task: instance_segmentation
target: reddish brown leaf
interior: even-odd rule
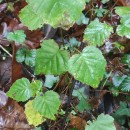
[[[17,129],[26,130],[31,130],[31,128],[28,124],[26,118],[26,116],[25,116],[23,108],[16,102],[11,99],[10,98],[7,103],[7,99],[6,101],[7,98],[4,92],[0,92],[3,94],[1,95],[5,95],[2,97],[6,99],[5,100],[4,104],[2,108],[0,108],[0,130],[19,130]],[[2,102],[4,101],[0,100],[0,104],[4,103]]]
[[[130,0],[118,0],[117,4],[117,5],[124,6],[130,6]],[[116,2],[117,0],[113,0]]]
[[[100,103],[100,99],[97,97],[93,97],[90,99],[89,100],[90,105],[93,109],[97,109]]]
[[[70,122],[69,121],[69,126],[73,128],[77,128],[79,130],[84,130],[86,125],[86,121],[83,119],[77,116],[74,116],[70,114],[69,116]]]

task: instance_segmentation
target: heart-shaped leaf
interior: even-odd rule
[[[104,41],[108,38],[109,38],[110,34],[113,32],[113,28],[105,23],[98,22],[100,21],[97,19],[93,21],[87,26],[87,27],[84,32],[84,41],[88,41],[88,42],[90,45],[99,46],[103,45]]]
[[[49,119],[54,120],[55,120],[55,114],[59,113],[58,112],[58,111],[60,104],[59,96],[56,92],[52,91],[48,91],[43,95],[39,95],[34,99],[33,104],[34,109],[40,113],[40,114]]]
[[[82,83],[86,83],[86,84],[91,86],[95,88],[99,86],[98,85],[103,77],[105,70],[106,62],[100,50],[97,48],[93,46],[89,46],[84,48],[81,54],[77,54],[72,56],[69,61],[68,70],[74,77],[76,79],[82,82]]]
[[[41,115],[35,110],[34,109],[32,103],[34,102],[31,100],[25,104],[25,111],[24,112],[26,116],[27,120],[30,126],[31,125],[37,126],[46,120],[41,116],[43,115]]]
[[[7,93],[7,97],[8,96],[16,100],[17,101],[25,101],[29,99],[31,96],[32,98],[32,89],[31,89],[29,80],[25,78],[20,79],[16,80],[16,82],[14,82],[10,89]]]
[[[120,21],[121,23],[122,24],[118,25],[117,30],[116,30],[118,35],[121,36],[125,36],[130,39],[130,17],[129,16],[130,14],[127,16],[122,17]]]
[[[100,114],[97,119],[92,122],[90,121],[87,123],[90,125],[86,125],[86,126],[85,130],[116,130],[116,128],[114,124],[114,120],[113,117],[112,117],[108,115]]]
[[[37,49],[36,56],[35,73],[38,74],[47,74],[58,75],[63,73],[67,71],[68,62],[69,56],[68,52],[65,50],[60,50],[57,44],[57,43],[54,42],[54,40],[46,40],[41,44],[41,48],[39,49]]]
[[[120,22],[122,23],[119,25],[118,24],[117,31],[116,29],[118,35],[121,36],[125,36],[130,39],[130,16],[129,18],[130,14],[130,7],[128,6],[124,7],[118,7],[114,8],[117,9],[115,11],[121,18]]]
[[[129,15],[130,13],[130,6],[117,6],[119,7],[115,7],[115,11],[119,16],[124,17],[125,15]]]
[[[85,0],[50,0],[49,1],[43,0],[27,0],[25,1],[29,4],[24,8],[23,8],[19,16],[24,25],[28,26],[30,30],[36,29],[42,25],[43,25],[43,23],[49,24],[55,28],[57,27],[61,27],[65,29],[68,29],[80,16],[85,5]]]

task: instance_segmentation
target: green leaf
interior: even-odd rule
[[[19,102],[20,101],[25,101],[29,99],[31,96],[32,98],[32,89],[30,88],[30,84],[29,80],[25,78],[21,78],[21,79],[16,80],[16,82],[14,82],[12,86],[11,86],[9,91],[7,92],[7,96],[9,96],[9,97],[14,99]]]
[[[65,115],[65,112],[62,108],[59,113],[61,116]]]
[[[126,116],[130,117],[130,109],[128,107],[127,109],[127,104],[124,102],[120,102],[120,107],[117,109],[116,114],[118,114],[118,116]]]
[[[34,109],[32,103],[34,102],[31,100],[25,104],[25,109],[24,113],[25,113],[27,120],[30,126],[31,125],[38,126],[40,124],[46,120],[47,119],[45,119]]]
[[[100,114],[97,119],[92,122],[91,121],[87,122],[90,124],[88,126],[87,124],[85,130],[116,130],[116,128],[114,124],[114,120],[111,116],[102,114]]]
[[[130,54],[125,54],[122,58],[121,60],[123,64],[127,64],[130,69]]]
[[[37,95],[38,91],[39,93],[42,88],[42,82],[39,80],[34,80],[34,81],[30,83],[30,86],[32,90],[33,94],[34,97],[35,95],[36,93]]]
[[[42,127],[37,127],[33,130],[42,130]]]
[[[35,66],[35,62],[36,54],[36,50],[34,49],[30,49],[32,50],[27,50],[26,53],[25,64],[32,67]]]
[[[58,75],[63,73],[67,71],[68,62],[69,56],[68,52],[65,50],[60,50],[57,44],[57,43],[54,42],[54,40],[44,40],[42,44],[41,43],[41,48],[39,49],[37,49],[36,56],[35,73],[38,74],[47,74]]]
[[[88,3],[91,1],[89,0],[84,0]]]
[[[88,102],[87,101],[87,95],[85,93],[85,88],[83,87],[79,89],[74,89],[72,95],[78,97],[79,101],[78,105],[75,107],[81,112],[82,112],[87,109],[88,111],[90,108],[90,106]]]
[[[129,93],[130,89],[130,75],[128,75],[123,81],[120,86],[122,91],[128,91]]]
[[[16,61],[22,63],[20,62],[24,62],[25,60],[25,64],[32,67],[35,65],[36,51],[35,49],[29,50],[25,47],[22,47],[18,49],[16,53]]]
[[[34,12],[32,7],[28,5],[24,7],[20,12],[19,16],[21,21],[22,21],[23,25],[27,26],[30,30],[34,30],[38,28],[41,28],[42,27],[44,23],[42,18],[40,17],[38,17],[40,16],[35,13]]]
[[[128,107],[127,109],[127,104],[124,102],[120,102],[120,105],[116,112],[112,114],[112,115],[116,121],[117,122],[121,125],[124,125],[126,121],[126,118],[129,117],[130,117],[130,110]]]
[[[88,100],[82,97],[79,101],[78,105],[76,107],[79,112],[83,112],[85,110],[90,110],[90,108],[91,108],[89,103],[86,101]]]
[[[115,12],[121,17],[123,17],[130,14],[130,6],[117,6],[119,7],[115,7]]]
[[[25,35],[23,30],[17,30],[13,32],[9,32],[7,35],[7,39],[10,41],[15,41],[16,43],[20,43],[21,44],[25,41],[26,35]]]
[[[74,89],[72,95],[78,97],[79,100],[84,97],[85,98],[87,98],[87,95],[85,95],[85,88],[83,87],[79,89]]]
[[[79,47],[81,44],[81,42],[77,41],[77,39],[73,37],[69,39],[69,43],[70,47],[75,47],[75,46]]]
[[[33,102],[33,106],[35,110],[39,112],[40,114],[49,119],[54,120],[55,120],[55,115],[56,113],[57,115],[60,104],[59,96],[56,92],[52,91],[47,91],[44,95],[40,95],[36,96],[36,97]]]
[[[43,24],[44,23],[49,24],[55,28],[57,27],[61,27],[65,29],[68,29],[80,16],[85,5],[85,0],[74,0],[76,1],[70,0],[48,0],[50,1],[42,0],[27,0],[25,1],[29,4],[22,9],[19,16],[22,23],[28,27],[32,30],[42,26]]]
[[[112,78],[113,85],[116,87],[119,87],[120,85],[127,76],[125,75],[121,76],[117,74],[115,74]]]
[[[26,47],[22,47],[18,49],[15,55],[16,61],[22,63],[20,62],[24,62],[26,55],[27,48]]]
[[[106,11],[108,10],[100,8],[98,9],[99,8],[95,9],[95,14],[96,12],[97,17],[103,17],[104,14],[108,12]]]
[[[117,31],[116,29],[118,35],[121,36],[127,36],[125,37],[130,38],[130,17],[129,19],[130,13],[130,7],[129,6],[126,6],[122,7],[118,7],[114,8],[117,9],[115,11],[121,18],[120,22],[122,23],[119,25],[118,24]]]
[[[103,77],[105,70],[106,62],[100,50],[97,48],[93,46],[89,46],[84,48],[81,54],[77,54],[72,56],[69,61],[68,69],[69,73],[71,73],[74,77],[76,79],[82,82],[83,83],[84,83],[93,87],[96,88],[98,87],[98,85]]]
[[[118,35],[121,36],[125,36],[130,39],[130,17],[129,16],[130,14],[127,16],[122,17],[120,21],[121,23],[122,24],[118,25],[117,30],[116,30]]]
[[[88,42],[90,45],[99,46],[103,45],[104,41],[109,38],[110,34],[113,32],[113,28],[105,23],[98,22],[100,21],[97,19],[93,21],[87,26],[87,27],[84,32],[84,41],[88,41]]]
[[[55,83],[59,80],[59,76],[55,77],[54,75],[45,75],[46,79],[45,80],[44,86],[48,88],[52,88],[54,84]]]
[[[86,16],[82,13],[79,19],[76,21],[77,25],[86,24],[88,24],[89,20],[89,18],[85,17]]]
[[[101,2],[104,4],[110,1],[108,0],[102,0]]]

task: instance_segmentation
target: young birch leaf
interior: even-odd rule
[[[129,18],[130,14],[127,16],[122,17],[120,21],[121,23],[122,24],[118,25],[117,30],[116,30],[118,35],[121,36],[125,36],[130,39],[130,16]]]
[[[46,118],[53,120],[55,120],[55,115],[56,113],[57,115],[60,104],[59,96],[56,92],[52,91],[47,91],[44,95],[40,95],[36,96],[36,97],[33,102],[33,106],[36,111],[37,111]]]
[[[23,24],[29,27],[29,29],[36,29],[41,26],[42,23],[50,24],[53,28],[61,27],[65,29],[69,29],[70,26],[68,25],[72,25],[80,16],[85,5],[85,0],[50,0],[49,1],[43,0],[27,0],[25,1],[29,4],[24,8],[23,8],[19,16]]]
[[[114,8],[117,9],[115,11],[121,18],[120,22],[122,23],[119,25],[118,24],[117,31],[116,29],[118,35],[121,36],[125,36],[130,39],[130,16],[129,18],[130,14],[130,7],[128,6],[124,7],[118,7]]]
[[[58,45],[53,41],[55,40],[44,40],[42,44],[41,43],[41,48],[39,49],[37,49],[36,55],[35,72],[37,74],[47,74],[58,75],[63,73],[67,71],[68,62],[69,56],[68,52],[65,50],[60,50]]]
[[[23,25],[27,26],[30,30],[34,30],[38,28],[41,28],[42,27],[44,23],[42,18],[40,17],[38,17],[40,16],[35,13],[34,12],[32,7],[28,5],[24,7],[20,12],[19,16],[21,21],[22,21]]]
[[[9,32],[7,35],[7,39],[10,41],[15,41],[17,43],[21,44],[25,41],[26,35],[25,35],[23,30],[17,30],[13,32]]]
[[[96,88],[98,87],[98,85],[103,77],[105,70],[106,62],[100,50],[97,48],[93,46],[89,46],[84,48],[81,54],[77,54],[72,56],[69,61],[68,68],[69,73],[71,73],[74,77],[76,79],[82,82],[83,83],[84,83],[93,87]]]
[[[116,128],[114,124],[114,120],[113,117],[112,117],[108,115],[100,114],[97,119],[92,122],[91,121],[87,122],[90,124],[88,126],[87,124],[85,130],[116,130]]]
[[[119,7],[115,7],[115,11],[120,17],[124,17],[125,15],[129,15],[130,13],[130,6],[117,6]]]
[[[8,95],[9,97],[14,99],[19,102],[20,101],[25,102],[23,101],[27,101],[31,96],[32,98],[32,89],[30,88],[30,84],[29,80],[25,78],[21,78],[21,79],[16,80],[16,82],[14,82],[10,89],[7,93],[7,97]]]
[[[46,79],[45,80],[44,86],[48,88],[52,88],[54,84],[55,83],[59,80],[59,76],[55,77],[54,75],[45,75]]]
[[[27,120],[30,126],[31,125],[38,126],[40,124],[46,120],[47,119],[45,119],[34,109],[32,103],[34,102],[31,100],[25,104],[25,109],[24,113],[25,113]]]
[[[30,83],[30,86],[32,90],[32,91],[33,94],[31,95],[35,96],[35,94],[36,94],[41,90],[42,86],[42,82],[39,80],[34,80],[34,81]]]
[[[84,41],[88,41],[88,42],[90,45],[99,46],[103,45],[104,41],[109,38],[110,34],[113,32],[113,28],[105,23],[98,22],[100,21],[97,19],[93,21],[87,26],[87,27],[84,32]]]

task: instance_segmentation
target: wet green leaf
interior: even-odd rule
[[[76,79],[82,82],[83,83],[84,83],[93,87],[96,88],[98,87],[98,85],[103,77],[105,70],[106,62],[100,50],[93,46],[88,46],[83,49],[82,53],[73,55],[70,59],[69,62],[68,69],[69,73],[71,73],[74,77]]]
[[[113,32],[113,28],[109,25],[108,25],[105,23],[98,22],[100,21],[97,19],[91,22],[90,23],[87,27],[84,32],[84,41],[87,41],[90,45],[99,46],[104,45],[102,44],[106,41],[105,40],[109,38],[111,33]]]

